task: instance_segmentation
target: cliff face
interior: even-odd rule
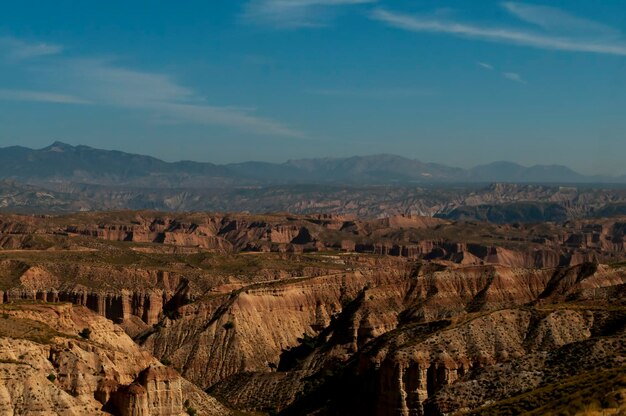
[[[554,372],[548,358],[571,345],[602,346],[600,336],[619,344],[626,271],[623,263],[624,221],[602,220],[526,226],[453,223],[437,219],[406,216],[373,220],[329,216],[237,215],[126,213],[103,213],[63,217],[12,217],[0,223],[0,282],[0,308],[11,312],[7,322],[30,320],[37,338],[6,330],[6,351],[20,351],[15,359],[30,349],[49,358],[30,375],[46,389],[37,390],[37,399],[74,413],[85,406],[117,414],[178,414],[188,399],[202,415],[214,412],[210,399],[185,379],[246,411],[278,410],[293,415],[327,411],[331,414],[437,415],[465,408],[473,411],[482,403],[543,386]],[[19,385],[8,381],[0,395],[14,412],[22,411]],[[504,379],[502,369],[533,368],[519,385]],[[76,336],[86,326],[93,329],[89,341]],[[599,354],[612,364],[621,355]],[[498,377],[499,386],[489,387],[490,376]],[[44,380],[54,370],[55,383]],[[338,391],[346,400],[332,401]],[[159,364],[154,357],[171,364],[171,368]],[[356,404],[353,397],[366,397]]]
[[[140,339],[142,344],[159,357],[167,357],[191,380],[206,387],[239,372],[252,371],[268,372],[279,365],[281,353],[290,348],[298,346],[303,336],[315,336],[326,329],[351,306],[355,308],[344,325],[341,346],[326,352],[323,359],[319,357],[310,363],[310,369],[319,369],[333,357],[342,359],[357,351],[366,343],[406,322],[418,321],[429,322],[475,312],[484,311],[541,301],[560,301],[581,292],[626,283],[626,275],[605,267],[579,266],[567,269],[532,270],[493,266],[454,268],[410,265],[399,260],[394,263],[388,261],[366,270],[285,282],[242,290],[227,296],[200,300],[179,309],[180,316],[173,320],[167,319],[153,332]]]
[[[263,403],[275,403],[284,415],[311,414],[434,416],[462,413],[481,415],[522,414],[538,409],[534,414],[559,414],[575,414],[592,408],[607,414],[617,414],[626,407],[623,393],[625,380],[616,378],[624,374],[624,357],[626,353],[626,304],[622,295],[618,305],[606,306],[603,302],[550,304],[475,313],[432,322],[405,324],[366,345],[343,365],[329,365],[313,372],[304,370],[315,358],[333,348],[334,336],[318,344],[288,374],[308,374],[300,382],[273,377],[274,388],[267,388],[268,381],[248,375],[239,379],[241,385],[237,385],[234,377],[217,385],[212,391],[219,396],[227,394],[232,385],[236,385],[236,391],[247,391],[257,385]],[[259,402],[234,393],[235,400],[243,407],[254,407]],[[293,398],[280,401],[288,390],[294,391]]]
[[[66,232],[117,241],[152,242],[212,249],[218,251],[247,250],[273,251],[333,249],[404,257],[448,260],[456,263],[473,264],[493,263],[519,267],[556,267],[560,265],[573,265],[592,260],[602,253],[626,253],[624,221],[589,221],[569,222],[563,228],[555,227],[550,231],[537,226],[528,226],[514,230],[509,225],[484,230],[471,223],[458,227],[443,220],[427,217],[397,216],[380,220],[355,220],[331,216],[322,219],[314,217],[286,218],[268,218],[261,221],[243,217],[220,217],[196,218],[197,222],[181,223],[179,219],[143,218],[135,224],[111,225],[86,225],[81,228],[67,227]],[[505,240],[500,243],[473,242],[452,238],[445,232],[446,228],[466,233],[473,228],[486,239]],[[526,246],[516,246],[515,241],[526,241]]]
[[[185,415],[184,402],[189,399],[189,405],[208,410],[205,414],[222,415],[230,414],[217,401],[184,381],[175,371],[162,365],[146,351],[140,348],[117,326],[84,308],[65,304],[17,303],[0,306],[3,317],[0,324],[0,407],[2,414],[61,414],[74,415],[97,414],[142,415]]]
[[[345,324],[341,343],[325,355],[311,360],[307,371],[317,371],[333,360],[345,360],[369,342],[407,322],[429,322],[469,313],[509,307],[539,301],[561,301],[626,283],[624,275],[609,267],[588,263],[573,267],[546,269],[531,269],[498,265],[466,266],[445,262],[416,262],[393,256],[344,255],[321,255],[327,269],[306,267],[304,275],[294,276],[287,274],[268,281],[222,285],[212,286],[203,294],[201,280],[213,280],[209,275],[198,275],[190,281],[180,273],[123,268],[119,270],[101,269],[95,265],[79,269],[78,276],[107,275],[105,281],[112,283],[118,280],[126,285],[101,289],[63,282],[57,275],[61,269],[50,270],[49,266],[25,266],[21,263],[12,263],[19,286],[3,291],[3,301],[38,300],[50,302],[69,302],[86,307],[118,324],[157,357],[170,361],[187,378],[205,389],[242,372],[271,372],[279,366],[284,351],[299,346],[303,337],[314,337],[331,327],[335,319],[346,314],[346,307],[356,305]]]
[[[361,355],[357,371],[371,376],[375,409],[373,413],[379,415],[397,415],[424,414],[423,403],[446,386],[452,385],[474,370],[486,368],[534,353],[552,350],[567,344],[588,339],[591,335],[594,315],[567,310],[551,312],[540,318],[534,315],[532,310],[509,309],[494,312],[471,319],[467,322],[453,323],[444,329],[424,337],[415,345],[405,345],[398,337],[389,344],[384,343]],[[412,334],[406,332],[403,337],[412,338]],[[478,399],[473,405],[481,404]],[[446,403],[451,410],[455,407]],[[534,384],[539,385],[540,377]]]
[[[118,410],[122,416],[130,415],[152,414],[161,415],[177,415],[182,413],[184,403],[181,379],[174,370],[164,367],[155,366],[153,365],[143,370],[132,384],[123,387],[111,395],[110,403],[110,407]]]
[[[68,291],[55,289],[45,290],[29,290],[16,288],[3,292],[2,297],[3,304],[21,300],[38,300],[55,303],[62,302],[68,302],[86,307],[118,324],[122,324],[132,319],[135,323],[140,322],[149,325],[157,323],[164,304],[168,298],[167,294],[157,291],[133,291],[125,290],[110,292],[93,291],[86,288]]]
[[[140,331],[158,322],[165,305],[176,297],[184,299],[184,292],[188,281],[180,274],[160,270],[140,269],[133,267],[122,267],[100,266],[96,264],[65,264],[51,262],[39,263],[35,261],[5,261],[3,267],[4,273],[13,276],[13,282],[5,282],[6,290],[0,290],[0,303],[8,303],[21,300],[34,300],[57,303],[67,302],[86,307],[118,324],[122,324],[128,329],[135,332]]]
[[[210,391],[243,409],[260,410],[266,407],[289,410],[301,398],[311,394],[312,385],[329,383],[328,374],[344,371],[361,375],[355,380],[349,378],[333,388],[341,389],[344,383],[354,386],[341,394],[345,397],[368,397],[375,401],[362,400],[363,407],[351,402],[335,414],[424,415],[424,403],[444,388],[481,369],[527,356],[551,351],[565,345],[587,339],[613,325],[621,315],[607,318],[607,313],[586,312],[587,306],[550,310],[553,304],[576,299],[603,303],[626,283],[626,272],[603,266],[583,265],[566,269],[532,270],[495,266],[452,268],[424,265],[393,276],[381,272],[363,277],[349,301],[341,304],[323,327],[310,324],[314,329],[274,354],[280,355],[277,365],[271,368],[242,367],[247,373],[221,374],[225,378],[213,385]],[[241,311],[242,304],[229,310],[236,323],[240,319],[257,323],[252,327],[242,326],[231,329],[245,340],[266,320],[283,335],[290,327],[264,314],[261,293],[251,292],[245,296],[247,311]],[[165,327],[155,337],[164,345],[170,329]],[[293,312],[276,308],[281,319],[293,316]],[[230,354],[240,346],[233,344],[227,350]],[[536,308],[518,308],[528,304],[537,304]],[[326,399],[313,395],[311,401]],[[320,283],[315,292],[325,291]],[[302,292],[302,288],[295,286],[295,293]],[[337,370],[346,364],[349,370]]]
[[[497,225],[472,222],[453,222],[433,218],[401,215],[377,220],[358,219],[341,216],[323,216],[184,214],[179,216],[150,212],[121,212],[110,214],[77,214],[72,216],[42,218],[19,216],[6,216],[0,219],[0,247],[7,249],[92,249],[93,245],[78,237],[147,245],[156,244],[168,247],[174,252],[188,250],[205,250],[218,253],[245,252],[288,252],[343,251],[404,257],[416,259],[447,261],[460,264],[498,264],[516,267],[539,268],[575,265],[590,261],[609,261],[626,254],[626,222],[622,219],[571,221],[560,224]],[[138,246],[137,250],[154,248]]]
[[[554,377],[565,379],[585,370],[620,367],[625,352],[623,326],[625,322],[623,312],[600,310],[593,311],[565,308],[539,307],[535,308],[501,310],[444,323],[443,328],[424,334],[424,327],[404,328],[387,340],[371,345],[359,355],[356,371],[362,375],[363,388],[370,392],[372,411],[368,414],[385,415],[435,415],[448,414],[463,409],[474,409],[489,401],[499,401],[555,382]],[[578,357],[576,362],[569,362],[574,354]],[[568,359],[557,359],[567,353]],[[616,328],[614,319],[621,323]],[[584,357],[593,352],[594,356]]]
[[[160,357],[167,357],[188,378],[203,387],[207,387],[224,378],[243,371],[269,371],[278,364],[281,350],[298,344],[297,339],[305,334],[312,335],[315,331],[328,325],[332,316],[340,312],[343,304],[356,296],[365,285],[386,280],[398,280],[402,272],[391,271],[386,272],[363,270],[289,281],[241,290],[225,296],[211,297],[180,308],[177,312],[181,315],[173,320],[165,319],[155,331],[141,339],[141,344]],[[384,323],[378,331],[385,332]]]

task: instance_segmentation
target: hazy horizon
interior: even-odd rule
[[[586,175],[624,175],[626,86],[626,22],[622,17],[626,1],[582,4],[574,1],[534,2],[487,1],[468,6],[467,2],[427,0],[405,4],[383,0],[240,0],[229,2],[189,2],[173,8],[146,1],[91,4],[62,1],[46,4],[30,1],[8,4],[0,17],[0,146],[44,147],[55,141],[153,156],[166,161],[190,160],[221,164],[248,161],[282,162],[292,159],[353,156],[385,153],[463,168],[505,160],[526,166],[559,164]]]
[[[459,168],[469,170],[484,166],[513,163],[525,168],[558,166],[568,168],[579,174],[585,174],[574,169],[569,166],[560,164],[526,164],[514,162],[507,160],[494,160],[486,163],[466,166],[458,165],[454,165],[447,163],[434,162],[413,157],[390,153],[374,153],[354,154],[343,156],[333,155],[329,156],[309,157],[295,158],[273,161],[268,161],[253,159],[230,162],[216,162],[209,160],[179,159],[171,159],[161,158],[147,152],[127,152],[123,150],[115,148],[107,148],[90,146],[78,143],[74,144],[57,140],[45,146],[35,148],[27,146],[17,145],[23,147],[33,150],[45,150],[56,145],[68,145],[73,147],[86,146],[94,149],[108,151],[120,151],[127,154],[151,157],[170,163],[189,162],[210,163],[218,166],[233,165],[249,162],[255,162],[275,164],[284,164],[292,161],[305,160],[314,160],[335,159],[340,160],[353,158],[383,157],[387,156],[403,158],[428,164],[432,163],[451,168]],[[591,177],[596,176],[614,177],[612,178],[626,177],[626,170],[624,174],[609,175],[585,175]],[[0,149],[5,149],[4,145]]]

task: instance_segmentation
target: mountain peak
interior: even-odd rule
[[[319,158],[292,160],[282,163],[248,162],[224,165],[188,161],[169,163],[153,157],[112,150],[98,149],[83,145],[71,145],[57,140],[47,147],[40,149],[31,149],[19,147],[0,148],[0,166],[0,179],[46,180],[53,177],[55,181],[77,182],[104,185],[128,185],[146,187],[208,187],[290,184],[314,184],[325,183],[359,185],[475,182],[544,183],[620,182],[625,178],[597,177],[587,177],[561,165],[537,165],[528,167],[511,162],[501,161],[468,169],[457,168],[435,163],[426,163],[394,154],[379,154],[338,158]]]
[[[55,152],[59,152],[59,153],[67,151],[73,150],[75,147],[69,144],[60,141],[56,141],[49,146],[43,149],[44,151]]]

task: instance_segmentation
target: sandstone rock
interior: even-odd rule
[[[146,351],[138,347],[121,329],[105,319],[81,307],[74,307],[68,304],[18,304],[4,305],[2,311],[8,315],[0,324],[0,408],[3,414],[55,414],[74,415],[97,414],[152,415],[184,415],[183,402],[187,400],[207,410],[206,415],[226,415],[231,413],[216,401],[196,388],[184,383],[178,373],[162,365]],[[87,339],[76,336],[84,327],[91,330]]]

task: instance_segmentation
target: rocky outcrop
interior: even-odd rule
[[[4,317],[0,323],[0,408],[3,414],[65,414],[70,415],[101,414],[178,416],[184,414],[184,404],[187,399],[189,405],[210,409],[205,415],[226,415],[231,413],[214,399],[188,384],[173,370],[164,366],[147,352],[141,349],[117,326],[84,308],[65,304],[17,304],[0,306]]]
[[[461,413],[482,414],[519,414],[550,404],[555,397],[551,392],[559,391],[557,398],[575,394],[588,386],[590,380],[611,380],[623,370],[626,351],[624,302],[618,307],[604,307],[600,302],[590,310],[575,304],[553,304],[546,306],[505,309],[461,316],[451,319],[405,325],[367,344],[343,366],[336,366],[304,376],[298,386],[304,394],[282,410],[282,414],[288,415],[321,413],[326,414],[401,416],[413,415],[432,416]],[[583,393],[586,404],[596,400],[600,408],[607,406],[606,393],[601,391]],[[567,409],[569,403],[561,401],[551,405],[562,410]],[[313,356],[331,347],[326,341]],[[215,390],[223,394],[221,383]],[[296,366],[302,371],[302,363]],[[623,380],[615,386],[623,386]],[[250,384],[240,388],[250,388]]]
[[[337,216],[314,216],[223,214],[183,214],[176,216],[151,212],[122,212],[109,215],[97,214],[81,214],[63,218],[10,216],[0,220],[0,247],[7,249],[33,249],[41,247],[52,249],[74,246],[79,239],[64,240],[62,236],[79,236],[111,241],[146,243],[223,253],[246,251],[295,253],[333,250],[405,257],[414,259],[445,260],[460,264],[498,264],[515,267],[540,268],[571,266],[590,261],[609,261],[620,258],[626,251],[626,222],[618,218],[566,222],[562,224],[494,225],[472,222],[452,222],[436,218],[407,215],[398,215],[380,219],[360,219]]]
[[[600,314],[593,316],[575,309],[550,311],[550,304],[597,294],[594,303],[613,295],[608,290],[626,284],[626,273],[622,270],[588,264],[565,269],[531,270],[500,266],[460,267],[435,266],[431,264],[408,270],[403,274],[376,279],[370,276],[357,286],[362,287],[323,324],[310,326],[313,330],[282,349],[278,363],[246,367],[246,373],[234,373],[217,382],[210,390],[223,397],[230,397],[237,406],[248,411],[259,411],[270,402],[278,410],[287,408],[310,389],[307,385],[319,383],[336,370],[337,363],[351,363],[357,356],[359,365],[348,371],[367,375],[367,382],[360,380],[360,388],[345,393],[345,397],[375,397],[381,400],[350,412],[342,409],[340,414],[363,414],[398,415],[421,414],[424,402],[439,390],[482,368],[537,352],[552,350],[566,344],[589,338],[600,328]],[[234,322],[245,321],[255,322],[254,328],[240,326],[238,336],[255,338],[254,332],[267,321],[282,328],[281,333],[289,330],[289,325],[264,314],[256,291],[246,295],[246,311],[234,308],[228,309]],[[548,312],[511,308],[527,304],[546,305]],[[164,327],[153,338],[164,344],[170,328]],[[294,316],[293,312],[277,309],[279,316]],[[239,345],[232,344],[227,351],[232,354]],[[188,320],[184,325],[189,331],[191,327]],[[298,374],[299,382],[289,374]],[[294,284],[297,293],[303,289]]]
[[[180,316],[173,320],[166,319],[151,333],[140,339],[141,344],[160,357],[167,357],[185,376],[203,387],[207,387],[224,378],[243,371],[269,371],[272,365],[277,366],[281,350],[298,344],[297,339],[304,334],[315,334],[314,328],[327,326],[332,316],[340,312],[343,304],[354,298],[365,285],[390,279],[400,272],[387,273],[358,271],[287,281],[254,288],[244,289],[223,297],[214,297],[189,304],[178,309]]]
[[[133,332],[139,332],[158,322],[166,306],[172,302],[185,303],[193,296],[189,291],[189,282],[180,274],[162,270],[140,269],[133,267],[115,267],[88,263],[70,264],[50,262],[42,263],[6,260],[0,265],[0,273],[4,273],[8,278],[2,282],[8,288],[0,291],[0,304],[21,300],[35,300],[55,303],[67,302],[86,307],[118,324],[123,324],[128,328],[134,327]]]
[[[38,244],[0,252],[1,309],[29,302],[49,302],[20,312],[20,318],[44,323],[52,332],[37,324],[30,339],[13,330],[5,338],[47,346],[42,350],[55,372],[55,386],[72,397],[84,397],[84,403],[67,398],[67,409],[86,405],[116,414],[177,414],[193,390],[176,372],[245,411],[293,411],[302,401],[330,387],[355,386],[345,397],[366,397],[359,414],[399,415],[454,411],[461,404],[447,405],[442,392],[480,379],[481,372],[527,357],[548,354],[570,344],[583,342],[620,325],[620,316],[595,313],[608,300],[618,300],[626,281],[622,250],[624,233],[623,220],[600,220],[541,225],[497,225],[462,223],[407,215],[373,220],[331,216],[168,214],[127,212],[31,218],[21,227],[19,217],[13,217],[5,235]],[[0,393],[15,410],[19,388],[12,385]],[[76,313],[66,316],[64,303],[71,303],[91,317],[84,323]],[[194,393],[194,407],[210,415],[211,405],[202,403],[203,392]],[[115,337],[101,335],[97,329],[100,321],[113,325]],[[85,326],[94,330],[89,341],[76,336]],[[529,389],[545,379],[529,375]],[[47,376],[52,367],[40,367],[35,377]],[[130,344],[121,327],[146,351]],[[551,307],[575,302],[581,307]],[[98,351],[98,343],[115,345]],[[51,307],[55,314],[36,310]],[[160,365],[152,356],[172,365]],[[117,367],[127,360],[124,372]]]
[[[126,416],[146,414],[153,415],[178,415],[182,413],[184,403],[181,379],[175,371],[167,367],[151,365],[140,373],[136,380],[131,385],[122,387],[111,395],[110,407],[117,409],[122,416]]]
[[[397,259],[393,270],[386,269],[394,263],[387,262],[371,269],[259,286],[239,291],[226,296],[200,300],[178,309],[180,316],[173,320],[166,319],[153,331],[140,338],[140,342],[157,356],[166,357],[188,378],[204,387],[208,387],[237,373],[254,371],[269,372],[279,364],[282,351],[299,346],[302,336],[314,337],[334,325],[333,320],[345,314],[349,305],[353,308],[344,322],[340,346],[308,361],[308,371],[317,371],[334,359],[344,360],[367,343],[407,322],[430,322],[466,314],[538,302],[562,301],[583,292],[626,283],[626,274],[604,266],[598,267],[591,264],[564,269],[533,270],[500,266],[460,267],[410,266]]]
[[[68,291],[55,289],[47,290],[29,290],[16,288],[2,292],[2,303],[8,303],[21,300],[38,300],[55,303],[62,302],[69,302],[77,305],[84,306],[116,323],[121,324],[129,320],[133,316],[138,318],[147,325],[157,324],[164,305],[171,296],[159,291],[131,291],[123,289],[119,291],[104,292],[100,291],[93,291],[86,288]]]
[[[552,350],[570,343],[590,338],[593,317],[573,311],[556,311],[537,321],[530,310],[502,310],[452,325],[425,337],[413,346],[397,344],[395,339],[389,344],[379,345],[371,357],[366,351],[360,356],[358,373],[367,373],[373,368],[375,407],[374,415],[395,415],[424,414],[423,403],[444,387],[453,384],[476,368],[482,368],[523,356],[531,352]]]

